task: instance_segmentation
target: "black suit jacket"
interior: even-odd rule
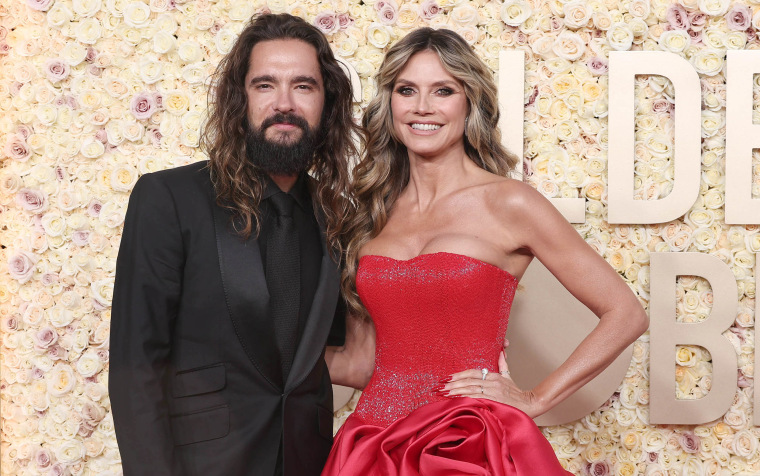
[[[339,291],[339,273],[322,237],[322,260],[318,288],[287,380],[282,388],[273,327],[268,317],[268,293],[256,238],[243,240],[230,227],[230,214],[215,204],[215,195],[205,163],[197,163],[140,177],[131,195],[118,259],[112,309],[109,388],[117,439],[125,476],[200,476],[273,475],[282,437],[285,476],[319,475],[332,443],[332,391],[323,348],[329,333]]]

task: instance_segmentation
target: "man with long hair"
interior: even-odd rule
[[[341,218],[346,212],[347,159],[354,154],[351,85],[319,30],[295,16],[266,14],[257,17],[244,29],[230,53],[220,62],[209,98],[210,113],[202,139],[209,161],[142,176],[131,194],[119,256],[113,300],[109,387],[117,438],[125,476],[302,475],[319,474],[332,444],[332,392],[324,355],[325,342],[345,313],[338,309]],[[334,333],[339,344],[343,335],[338,324]]]

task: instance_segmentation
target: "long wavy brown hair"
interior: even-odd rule
[[[258,42],[284,39],[295,39],[303,41],[316,49],[325,91],[324,108],[313,163],[309,172],[314,178],[311,190],[316,216],[325,223],[327,240],[336,256],[342,256],[341,225],[350,203],[344,198],[348,188],[348,160],[357,155],[354,139],[358,129],[352,118],[352,91],[349,79],[335,58],[325,37],[318,29],[299,18],[288,14],[263,14],[253,18],[242,32],[230,52],[222,59],[215,72],[209,97],[209,116],[202,133],[202,145],[209,157],[209,166],[218,204],[233,211],[236,223],[241,223],[238,231],[243,238],[259,233],[261,216],[259,207],[265,184],[265,173],[246,159],[246,138],[249,127],[247,116],[247,98],[245,88],[245,78],[248,71],[251,51]]]
[[[345,226],[347,240],[345,265],[342,278],[342,288],[350,309],[353,314],[368,317],[356,292],[356,274],[360,249],[380,232],[387,222],[389,213],[397,199],[409,181],[410,166],[406,147],[395,134],[390,103],[396,79],[410,58],[416,53],[428,50],[436,53],[446,71],[462,83],[469,107],[464,140],[466,154],[475,164],[494,174],[505,175],[518,163],[517,157],[506,150],[501,143],[501,135],[498,125],[499,115],[497,90],[491,70],[474,52],[464,39],[451,30],[422,28],[410,33],[389,49],[376,76],[378,94],[368,105],[363,118],[363,127],[366,138],[361,160],[353,172],[352,190],[356,205]]]

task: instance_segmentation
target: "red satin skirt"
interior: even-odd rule
[[[489,475],[494,476],[550,476],[571,474],[562,468],[551,446],[530,417],[516,408],[485,399],[454,398],[422,406],[385,428],[366,424],[352,415],[339,431],[322,475],[399,476]]]

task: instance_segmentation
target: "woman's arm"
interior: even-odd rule
[[[325,358],[333,384],[362,389],[366,386],[374,370],[375,346],[375,331],[374,326],[370,319],[357,318],[349,313],[346,318],[346,335],[345,344],[339,347],[333,346],[326,347]]]
[[[530,391],[524,391],[517,387],[506,372],[489,374],[485,383],[479,370],[474,369],[455,374],[443,390],[452,395],[488,398],[515,406],[533,417],[540,415],[551,409],[591,380],[611,364],[619,354],[648,328],[648,318],[637,298],[628,286],[604,259],[597,254],[549,202],[535,190],[525,184],[511,182],[505,204],[496,206],[498,218],[510,226],[510,238],[539,259],[567,290],[599,317],[599,322],[562,365]],[[505,360],[501,371],[507,370]]]

